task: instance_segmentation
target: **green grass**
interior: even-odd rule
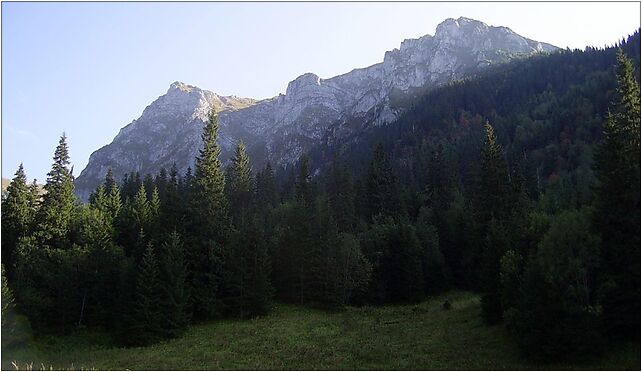
[[[21,368],[32,362],[35,370],[42,365],[56,369],[74,368],[79,369],[205,369],[261,369],[324,370],[367,369],[371,370],[492,369],[581,369],[640,370],[640,343],[629,344],[601,356],[593,356],[557,364],[539,364],[522,358],[503,325],[488,327],[481,321],[478,297],[466,293],[454,292],[416,305],[410,305],[349,308],[342,311],[329,312],[291,305],[275,304],[271,315],[251,320],[223,320],[193,326],[180,338],[143,348],[120,348],[109,346],[109,341],[95,334],[78,334],[69,336],[40,338],[26,348],[2,351],[2,369],[12,369],[11,361],[16,361]],[[452,310],[442,310],[441,305],[447,299],[452,303]]]

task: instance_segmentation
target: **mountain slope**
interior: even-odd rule
[[[403,98],[421,90],[430,89],[483,70],[487,67],[537,53],[554,51],[556,47],[525,38],[504,27],[492,27],[481,22],[461,17],[457,19],[447,19],[438,26],[435,35],[402,41],[399,49],[386,52],[383,62],[328,79],[323,79],[312,73],[304,74],[288,84],[285,95],[259,101],[234,97],[222,97],[208,91],[177,82],[171,85],[167,93],[148,106],[141,117],[122,129],[110,144],[93,153],[88,164],[76,181],[77,192],[84,198],[97,186],[110,166],[118,179],[126,172],[157,173],[162,167],[169,168],[174,161],[181,172],[191,165],[200,145],[200,131],[210,109],[219,113],[220,139],[223,161],[227,160],[235,143],[243,138],[255,166],[260,166],[267,160],[281,166],[294,163],[305,152],[322,141],[332,142],[394,121],[403,109]]]

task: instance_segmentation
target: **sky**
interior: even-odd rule
[[[284,93],[288,82],[309,71],[326,78],[383,61],[385,51],[397,48],[404,39],[435,33],[436,26],[447,18],[469,17],[496,26],[506,26],[523,36],[563,47],[578,48],[611,45],[640,27],[640,3],[619,3],[234,3],[52,3],[42,2],[20,3],[2,2],[2,98],[2,177],[12,178],[19,164],[23,162],[28,178],[43,183],[51,166],[53,153],[62,132],[67,134],[74,174],[79,175],[93,151],[109,143],[121,128],[140,116],[147,105],[166,92],[171,82],[180,81],[222,94],[261,99]]]

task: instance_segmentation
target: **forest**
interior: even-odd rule
[[[640,35],[639,31],[612,48],[561,51],[514,62],[415,97],[410,107],[396,122],[340,144],[320,147],[301,157],[295,167],[254,169],[242,141],[227,168],[220,162],[217,115],[213,114],[202,132],[203,145],[193,167],[181,175],[175,167],[151,176],[133,172],[117,181],[109,171],[86,205],[77,200],[65,134],[60,138],[42,196],[21,165],[2,198],[2,349],[19,346],[34,335],[66,335],[82,328],[106,328],[123,347],[150,345],[183,335],[190,326],[214,319],[249,319],[267,315],[273,303],[297,304],[335,312],[346,306],[413,304],[455,289],[480,293],[480,313],[487,324],[504,324],[525,356],[547,360],[563,360],[569,356],[596,353],[628,340],[640,340]]]

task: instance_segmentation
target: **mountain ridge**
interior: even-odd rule
[[[260,167],[267,159],[277,166],[292,164],[308,149],[331,133],[335,136],[350,136],[372,127],[385,125],[395,120],[404,107],[398,107],[389,99],[393,91],[402,96],[416,89],[431,89],[490,66],[533,54],[557,50],[554,46],[522,37],[506,27],[489,26],[482,22],[461,17],[447,19],[437,26],[435,34],[402,41],[399,47],[385,53],[382,62],[325,79],[311,72],[303,74],[289,82],[285,94],[262,100],[232,96],[224,96],[181,82],[173,82],[166,93],[146,107],[141,116],[120,130],[112,142],[92,153],[88,164],[76,181],[78,193],[85,200],[102,179],[108,168],[112,168],[117,179],[127,172],[155,173],[176,163],[181,173],[191,166],[200,146],[200,135],[203,124],[212,110],[218,113],[220,126],[220,140],[223,161],[228,160],[236,142],[241,139],[245,142],[253,162]]]

